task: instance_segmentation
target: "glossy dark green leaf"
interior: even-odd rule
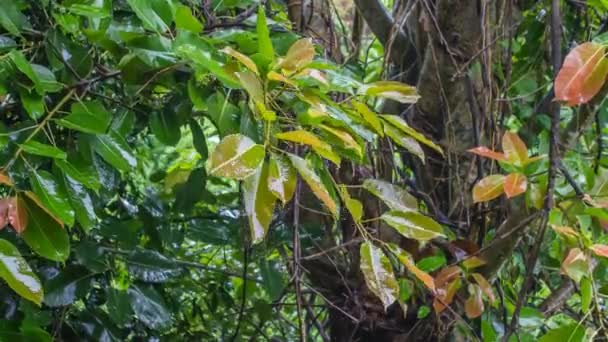
[[[192,210],[198,202],[206,198],[208,199],[214,196],[205,189],[207,178],[206,172],[204,168],[197,168],[191,172],[186,182],[180,185],[176,186],[175,193],[175,209],[181,212],[188,212]]]
[[[61,159],[67,159],[67,154],[63,151],[56,147],[51,145],[45,144],[32,140],[20,145],[20,147],[27,153],[47,157]]]
[[[107,300],[106,304],[108,307],[108,311],[111,312],[110,319],[119,326],[123,326],[127,324],[131,319],[133,315],[133,311],[130,305],[129,301],[129,297],[127,292],[113,288],[107,288]]]
[[[126,335],[123,333],[113,324],[110,316],[114,312],[106,313],[100,308],[89,308],[79,312],[78,320],[73,320],[71,324],[79,334],[79,338],[89,341],[121,342],[126,340]]]
[[[127,263],[130,274],[136,278],[146,282],[157,283],[165,282],[182,274],[183,269],[174,262],[158,252],[150,250],[138,250],[131,253],[127,259]]]
[[[44,304],[53,307],[68,305],[85,296],[90,291],[94,273],[81,266],[68,266],[61,271],[58,275],[50,279],[44,286],[45,289]]]
[[[93,201],[90,195],[84,187],[78,182],[72,178],[66,175],[63,179],[69,202],[74,210],[76,220],[83,229],[88,232],[97,222],[97,215],[95,212]]]
[[[177,28],[187,30],[196,33],[202,32],[203,26],[199,20],[193,15],[191,9],[184,5],[177,5],[175,16],[175,23]]]
[[[74,248],[74,252],[76,259],[80,265],[84,266],[92,272],[97,273],[102,272],[108,269],[110,265],[107,261],[105,257],[103,248],[98,242],[86,240],[81,242]]]
[[[0,0],[0,8],[3,8],[0,12],[0,24],[5,30],[14,35],[20,36],[22,29],[26,29],[31,28],[27,18],[17,7],[18,3],[12,0]]]
[[[28,218],[27,227],[21,236],[26,243],[34,252],[43,257],[55,261],[63,262],[68,258],[70,251],[69,237],[66,231],[62,226],[47,210],[42,208],[28,195],[23,195],[18,197],[27,214]]]
[[[201,127],[200,127],[199,123],[192,119],[189,124],[191,130],[193,142],[194,147],[201,157],[202,160],[208,160],[208,148],[206,138]]]
[[[27,89],[24,87],[19,87],[20,98],[24,108],[28,114],[32,119],[37,120],[43,116],[45,112],[44,103],[44,96],[40,95],[33,89]]]
[[[30,181],[33,190],[40,200],[43,205],[47,209],[64,223],[69,226],[74,225],[75,214],[69,202],[67,194],[57,181],[53,175],[46,171],[42,170],[32,172],[30,176]]]
[[[150,329],[154,329],[163,330],[169,327],[172,323],[172,317],[161,295],[152,287],[148,287],[141,285],[137,285],[133,284],[128,290],[129,301],[137,319],[139,320]]]
[[[128,172],[137,166],[137,161],[131,149],[126,141],[119,136],[112,134],[100,135],[93,137],[93,148],[105,161],[120,171]]]
[[[128,45],[134,56],[136,56],[149,67],[154,68],[163,68],[168,67],[178,61],[177,58],[172,49],[172,41],[162,36],[156,35],[148,36],[138,37],[129,41]]]
[[[8,54],[11,60],[19,71],[29,78],[34,85],[35,90],[36,89],[37,94],[44,95],[44,88],[40,79],[30,63],[26,58],[21,51],[17,50],[13,50]]]
[[[172,20],[172,2],[165,0],[126,0],[132,9],[142,22],[145,27],[150,30],[156,31],[160,33],[167,31]]]
[[[55,165],[67,176],[73,179],[84,186],[96,192],[100,189],[100,181],[99,177],[92,167],[85,165],[81,166],[77,166],[72,163],[68,161],[60,160],[56,160]]]
[[[39,305],[43,297],[43,291],[41,283],[37,276],[32,270],[25,259],[21,255],[16,247],[7,240],[0,239],[0,276],[9,286],[13,290],[22,297]]]
[[[220,246],[237,244],[239,228],[241,230],[240,220],[234,219],[224,219],[219,217],[215,219],[194,219],[189,221],[186,233],[188,238],[194,241],[198,241],[209,244]]]
[[[152,131],[156,138],[161,142],[166,145],[176,145],[179,141],[181,136],[180,125],[176,116],[175,113],[168,111],[161,111],[152,113],[149,124]]]
[[[110,112],[108,112],[101,102],[97,100],[93,101],[76,102],[71,105],[71,113],[58,121],[58,123],[68,128],[91,134],[104,134],[109,126],[112,116]]]

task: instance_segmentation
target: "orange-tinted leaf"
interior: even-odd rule
[[[11,197],[8,210],[8,220],[11,225],[16,232],[20,234],[27,228],[28,221],[28,217],[24,201],[19,197]]]
[[[462,272],[459,266],[450,266],[443,269],[436,275],[435,279],[435,283],[436,287],[442,287],[452,280],[460,276]]]
[[[412,260],[410,255],[406,252],[400,248],[392,245],[390,250],[396,255],[398,259],[407,269],[410,272],[417,278],[429,289],[434,292],[435,290],[435,282],[432,276],[418,268]]]
[[[485,157],[499,161],[507,161],[506,156],[502,153],[494,151],[484,146],[480,146],[472,149],[470,149],[467,151],[484,157]]]
[[[484,178],[475,185],[473,189],[473,199],[475,203],[480,202],[488,201],[498,197],[503,193],[505,176],[501,175],[491,175]]]
[[[564,226],[552,226],[552,229],[559,235],[565,238],[571,238],[575,239],[580,235],[573,228]]]
[[[472,276],[477,283],[480,287],[484,294],[487,296],[491,303],[494,303],[496,299],[491,286],[487,279],[482,275],[478,273],[473,273]]]
[[[512,163],[519,166],[525,166],[528,161],[528,150],[525,144],[516,133],[508,132],[508,131],[503,135],[502,142],[502,146],[503,150],[508,162]]]
[[[13,183],[9,176],[4,173],[5,172],[0,172],[0,184],[4,184],[10,186],[14,185],[13,184]]]
[[[591,42],[582,44],[573,49],[566,57],[561,69],[558,74],[555,81],[555,96],[556,100],[567,102],[570,106],[585,103],[594,97],[604,84],[608,73],[608,61],[605,57],[605,46]]]
[[[484,310],[484,306],[482,298],[482,293],[480,287],[474,284],[469,284],[469,288],[471,293],[469,298],[465,301],[465,312],[468,318],[473,319],[478,317],[482,314]]]
[[[445,287],[438,289],[437,294],[433,302],[433,306],[437,314],[441,313],[446,307],[446,306],[451,304],[455,295],[457,291],[461,285],[461,278],[455,279]]]
[[[287,53],[285,57],[281,60],[278,66],[283,69],[290,71],[295,71],[300,69],[304,67],[309,64],[313,60],[315,53],[314,46],[310,38],[304,38],[297,41],[289,48]]]
[[[1,230],[8,225],[8,211],[11,203],[11,199],[9,198],[2,198],[4,199],[0,199],[0,230]]]
[[[589,273],[589,266],[587,258],[581,249],[577,248],[572,248],[569,252],[565,259],[564,259],[562,263],[561,268],[562,273],[568,276],[575,281],[579,283],[581,279]]]
[[[594,244],[591,248],[592,251],[598,256],[604,257],[608,258],[608,245]]]
[[[526,176],[520,173],[512,173],[507,175],[504,181],[504,191],[507,197],[507,198],[511,198],[521,194],[525,192],[527,188],[527,180]]]

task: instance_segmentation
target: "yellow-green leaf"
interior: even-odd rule
[[[589,266],[588,258],[580,248],[574,248],[569,251],[567,256],[563,261],[561,267],[561,272],[566,275],[572,279],[576,282],[579,283],[584,276],[588,276],[590,271]]]
[[[365,241],[360,248],[360,257],[361,259],[360,268],[363,274],[368,288],[373,293],[379,298],[383,305],[385,310],[389,306],[395,302],[399,294],[399,287],[390,264],[389,259],[385,256],[380,248],[374,246],[371,242]]]
[[[374,179],[366,179],[362,186],[365,189],[385,202],[385,203],[390,209],[400,211],[414,211],[418,210],[418,203],[416,199],[406,191],[403,189],[386,181]]]
[[[236,74],[240,82],[243,87],[247,92],[252,99],[257,102],[263,103],[265,102],[264,95],[264,91],[261,83],[257,76],[253,73],[249,71],[245,71],[241,72],[237,72]]]
[[[473,199],[475,203],[480,202],[488,201],[498,197],[502,194],[504,190],[505,175],[491,175],[484,178],[476,184],[473,189]]]
[[[364,120],[380,137],[384,137],[384,133],[381,122],[378,115],[374,112],[365,104],[361,102],[353,100],[351,103],[353,107],[361,116]]]
[[[308,167],[306,160],[292,154],[288,154],[289,158],[292,164],[315,195],[326,207],[334,217],[338,217],[338,211],[336,203],[317,174],[313,170]]]
[[[502,142],[502,147],[507,160],[509,162],[519,166],[525,166],[527,163],[529,158],[528,155],[528,150],[524,142],[520,138],[517,134],[508,131],[503,135]]]
[[[272,154],[270,159],[269,166],[268,185],[269,189],[282,203],[284,205],[291,199],[295,191],[297,178],[295,170],[289,162],[282,157],[274,154]]]
[[[254,173],[263,160],[265,155],[265,150],[263,146],[255,143],[254,141],[247,137],[239,134],[227,135],[222,139],[211,155],[209,168],[212,175],[237,179],[242,180]]]
[[[442,226],[431,218],[416,212],[411,211],[407,212],[397,211],[393,210],[385,213],[381,217],[382,220],[397,230],[403,236],[420,241],[427,241],[439,237],[444,236]]]
[[[236,59],[256,75],[260,75],[256,64],[247,56],[235,50],[228,46],[221,50],[220,51]]]
[[[443,151],[439,146],[429,139],[408,125],[401,117],[394,115],[380,115],[381,118],[386,122],[394,126],[398,129],[415,139],[424,145],[433,149],[439,153],[443,155]]]
[[[419,143],[413,138],[405,134],[390,124],[386,124],[384,127],[385,134],[393,140],[397,144],[405,148],[407,151],[416,156],[425,164],[425,155],[423,150]]]
[[[275,204],[276,200],[273,194],[269,189],[268,178],[268,163],[263,163],[254,173],[245,179],[242,186],[245,211],[247,215],[249,223],[252,243],[260,243],[265,237],[272,219]]]
[[[280,61],[278,66],[283,69],[290,71],[296,71],[301,69],[308,65],[313,60],[315,53],[314,46],[310,38],[304,38],[295,42],[289,49],[285,57]]]
[[[525,175],[515,172],[517,173],[512,173],[506,176],[504,182],[504,191],[508,199],[519,195],[525,192],[527,188],[527,179]]]
[[[359,89],[359,93],[365,95],[386,98],[402,103],[416,103],[420,97],[415,87],[402,83],[394,81],[378,81],[363,86]]]
[[[354,151],[361,159],[363,156],[363,147],[353,138],[351,134],[341,129],[336,128],[321,124],[319,127],[341,141],[344,145],[345,148]]]
[[[270,31],[267,22],[265,14],[265,6],[259,6],[258,11],[256,27],[257,31],[258,45],[258,52],[270,61],[274,60],[274,51],[271,39],[270,38]]]
[[[397,246],[391,244],[390,247],[391,251],[395,254],[400,262],[405,266],[407,270],[411,273],[418,279],[430,290],[434,292],[436,287],[435,286],[435,282],[433,277],[416,266],[412,259],[411,255]]]
[[[334,153],[330,145],[323,141],[315,135],[307,131],[301,130],[292,131],[279,133],[275,134],[275,138],[282,140],[294,142],[311,146],[314,151],[321,156],[331,161],[335,164],[339,166],[341,160],[339,156]]]
[[[298,86],[293,81],[286,77],[274,71],[270,71],[267,75],[268,80],[280,82],[287,84],[295,88]]]
[[[362,218],[363,214],[363,207],[362,203],[358,200],[351,197],[346,186],[340,185],[339,189],[341,197],[347,209],[353,218],[354,222],[360,222]]]

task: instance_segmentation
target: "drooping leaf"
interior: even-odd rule
[[[475,185],[473,189],[473,199],[475,203],[488,201],[498,197],[504,192],[504,187],[505,175],[491,175],[484,178],[477,183]]]
[[[440,146],[436,144],[431,140],[426,137],[408,125],[401,117],[394,115],[379,115],[382,119],[413,138],[417,141],[421,143],[443,155],[443,152]]]
[[[339,189],[340,196],[345,206],[355,222],[360,223],[363,216],[363,207],[362,203],[358,200],[351,197],[346,186],[340,184]]]
[[[579,283],[583,277],[588,276],[590,271],[588,259],[582,250],[578,248],[572,248],[568,253],[566,257],[562,262],[561,267],[561,272],[566,275],[572,279],[576,282]]]
[[[126,261],[129,272],[133,277],[146,282],[155,283],[160,283],[168,281],[182,274],[182,268],[173,261],[158,252],[150,250],[136,250],[131,252]]]
[[[517,134],[508,131],[503,135],[502,142],[502,147],[506,158],[508,162],[512,163],[518,166],[525,166],[528,162],[529,157],[528,154],[528,150],[525,144]]]
[[[112,119],[112,115],[104,106],[100,101],[95,100],[93,101],[74,102],[71,107],[71,113],[57,122],[64,127],[87,133],[96,134],[104,134],[106,131]]]
[[[504,191],[508,199],[519,195],[525,192],[527,188],[527,179],[525,175],[515,172],[517,173],[512,173],[506,176],[504,180]]]
[[[27,229],[24,230],[21,236],[28,246],[36,253],[45,258],[55,261],[63,262],[68,258],[70,250],[69,236],[58,221],[34,200],[34,194],[27,194],[18,196],[17,200],[18,205],[22,205],[28,218]]]
[[[484,306],[482,298],[482,292],[479,286],[475,284],[469,284],[469,290],[470,294],[469,298],[465,301],[465,312],[468,318],[473,319],[478,317],[482,314],[484,310]]]
[[[39,305],[43,297],[43,291],[41,283],[37,276],[32,270],[26,261],[21,255],[16,247],[7,240],[0,239],[0,276],[9,286],[13,290],[22,297]]]
[[[462,283],[461,278],[456,278],[445,284],[441,286],[438,285],[438,295],[434,298],[433,302],[433,306],[436,313],[441,313],[445,308],[451,304],[457,291],[461,287]]]
[[[567,102],[571,106],[586,103],[593,98],[602,87],[605,82],[608,75],[608,61],[605,56],[605,46],[596,43],[588,42],[580,45],[575,48],[567,55],[555,81],[555,96],[556,100]]]
[[[593,285],[591,281],[588,277],[583,277],[580,284],[581,302],[581,312],[586,314],[589,310],[593,297]]]
[[[306,183],[310,188],[318,199],[322,202],[334,217],[338,217],[338,208],[336,203],[322,182],[318,174],[311,169],[310,169],[305,160],[295,155],[289,154],[288,156],[292,164]]]
[[[269,189],[282,203],[284,205],[292,198],[295,191],[297,178],[295,170],[289,162],[279,155],[272,154],[269,162],[268,181],[268,185]]]
[[[175,113],[166,110],[164,111],[154,112],[150,117],[149,125],[156,138],[165,145],[173,146],[177,144],[181,137],[180,125]]]
[[[164,330],[172,324],[172,316],[160,294],[152,287],[144,287],[146,286],[132,284],[128,290],[128,297],[133,311],[138,320],[151,329]]]
[[[406,268],[410,272],[426,286],[430,291],[435,291],[435,282],[433,277],[416,266],[412,259],[411,255],[395,245],[391,245],[391,251],[396,255],[398,259]]]
[[[131,149],[125,140],[121,137],[115,134],[107,134],[105,135],[97,135],[93,137],[93,148],[105,161],[120,171],[129,172],[137,166],[137,161]]]
[[[264,92],[263,87],[261,82],[258,78],[253,72],[247,71],[243,71],[241,72],[237,72],[236,75],[242,87],[246,90],[249,95],[251,99],[262,104],[265,102],[264,96]]]
[[[397,186],[385,181],[376,179],[366,179],[363,184],[363,188],[384,201],[385,203],[390,209],[400,211],[418,211],[418,203],[416,199],[405,190]]]
[[[39,95],[44,95],[44,87],[41,80],[38,75],[34,70],[32,65],[26,58],[20,50],[12,50],[8,55],[18,70],[30,79],[34,85],[34,87]]]
[[[84,267],[82,266],[69,266],[61,271],[58,275],[46,282],[44,287],[45,291],[44,301],[45,305],[52,307],[65,306],[73,303],[78,299],[84,297],[91,289],[92,278],[94,274]]]
[[[67,155],[64,151],[54,146],[45,144],[32,140],[31,140],[19,146],[25,151],[30,154],[59,159],[66,159]]]
[[[380,248],[376,247],[371,243],[367,241],[361,244],[360,251],[360,255],[361,261],[360,268],[363,274],[368,288],[373,293],[379,298],[383,305],[385,310],[396,301],[399,295],[399,286],[396,280],[389,260],[384,254]]]
[[[268,163],[263,163],[255,172],[244,180],[243,185],[243,200],[250,227],[252,243],[258,243],[262,241],[268,232],[269,226],[272,220],[276,199],[269,187],[269,167]]]
[[[84,167],[78,167],[71,163],[67,161],[63,160],[55,160],[55,165],[67,176],[68,176],[84,186],[96,192],[99,191],[100,186],[100,181],[98,176],[94,170],[86,166]]]
[[[389,124],[384,124],[384,133],[394,141],[397,144],[405,148],[409,152],[420,159],[424,165],[425,161],[425,154],[420,144],[413,138],[405,134],[393,126]]]
[[[484,294],[487,296],[490,301],[490,303],[494,303],[496,300],[492,287],[488,281],[484,276],[479,273],[474,273],[470,276],[472,276],[479,286]]]
[[[468,152],[469,152],[498,161],[505,161],[507,160],[506,156],[502,153],[494,151],[484,146],[480,146],[472,149],[469,149]]]
[[[332,136],[339,140],[344,146],[347,149],[355,152],[355,153],[359,158],[363,158],[363,152],[364,148],[355,140],[351,134],[344,130],[338,128],[327,126],[329,125],[320,124],[318,127]]]
[[[224,137],[216,147],[211,155],[209,164],[210,174],[214,175],[242,180],[253,174],[264,160],[265,154],[264,146],[256,144],[248,137],[238,134],[235,134]]]
[[[32,172],[30,178],[30,182],[34,192],[40,200],[43,206],[46,208],[68,226],[73,226],[75,218],[75,214],[69,202],[68,196],[63,188],[62,188],[53,175],[46,171],[41,170]]]
[[[291,72],[299,70],[311,63],[314,57],[315,53],[314,46],[310,38],[302,38],[294,43],[288,50],[286,56],[279,61],[278,67],[282,68]]]
[[[394,210],[384,213],[381,217],[382,220],[395,229],[402,235],[409,238],[421,241],[427,241],[437,237],[444,236],[442,227],[436,221],[429,217],[413,211],[403,212]]]
[[[90,195],[81,184],[66,174],[63,179],[69,202],[75,213],[75,219],[84,230],[88,232],[97,222],[97,215],[94,208],[93,201]]]
[[[197,123],[193,118],[190,122],[190,127],[192,135],[193,144],[196,150],[200,155],[202,160],[208,160],[208,148],[206,138],[198,122]]]
[[[19,36],[21,35],[21,30],[26,29],[31,27],[26,16],[20,11],[18,7],[18,3],[12,0],[0,0],[0,8],[2,8],[2,11],[0,11],[0,24],[5,30],[14,35]]]
[[[171,2],[167,0],[127,0],[127,2],[142,22],[147,29],[158,32],[159,34],[167,31],[173,18],[171,6],[172,6]]]
[[[351,103],[356,111],[360,114],[366,123],[381,137],[385,136],[384,135],[383,127],[378,115],[371,110],[366,104],[358,101],[353,100]]]
[[[234,77],[232,72],[227,71],[222,63],[213,58],[210,52],[191,44],[185,44],[177,47],[176,53],[183,58],[192,61],[196,67],[197,67],[212,73],[215,76],[227,86],[233,88],[240,88],[240,82]]]
[[[416,103],[420,97],[415,87],[402,83],[394,81],[378,81],[362,86],[364,87],[359,88],[359,94],[364,94],[368,96],[380,97],[390,99],[402,103]]]
[[[221,50],[220,51],[228,55],[233,57],[246,67],[257,76],[259,76],[259,72],[257,66],[253,60],[247,56],[235,50],[228,46]]]
[[[323,141],[318,137],[312,133],[304,130],[296,130],[294,131],[283,132],[275,134],[275,138],[282,140],[294,142],[311,146],[314,151],[322,157],[331,161],[336,165],[340,165],[340,158],[333,150],[329,144]]]

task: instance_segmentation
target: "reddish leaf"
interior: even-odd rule
[[[442,287],[452,280],[460,276],[462,271],[461,271],[460,267],[456,266],[450,266],[443,269],[436,275],[435,279],[435,283],[436,287]]]
[[[8,210],[8,220],[11,225],[16,232],[20,234],[27,228],[28,220],[28,216],[25,204],[21,198],[17,197],[11,197]]]
[[[571,106],[585,103],[594,97],[604,84],[608,73],[608,61],[605,57],[605,49],[603,45],[592,43],[585,43],[576,47],[567,55],[555,81],[555,99],[561,101],[565,101]]]
[[[10,186],[14,185],[13,184],[13,183],[9,176],[7,176],[4,172],[0,172],[0,184],[4,184]]]
[[[608,245],[594,244],[595,245],[591,246],[591,250],[598,256],[604,257],[608,258]]]
[[[441,313],[445,309],[447,305],[451,304],[455,295],[457,291],[461,286],[461,282],[460,278],[455,279],[444,287],[438,289],[437,294],[433,302],[433,306],[437,314]]]
[[[4,199],[0,199],[0,230],[1,230],[8,225],[8,211],[10,206],[10,202],[11,202],[10,198],[2,198]]]
[[[473,273],[472,276],[477,283],[480,287],[483,292],[488,298],[491,303],[494,303],[496,299],[491,286],[487,279],[482,275],[478,273]]]
[[[529,159],[528,154],[528,150],[525,144],[517,134],[508,131],[503,135],[502,142],[502,146],[504,153],[506,157],[509,162],[519,166],[525,166],[528,162]]]
[[[471,293],[470,297],[466,300],[465,305],[465,312],[468,318],[473,319],[479,317],[483,313],[484,309],[482,298],[482,293],[480,287],[474,284],[470,284],[469,287]]]
[[[502,153],[494,151],[484,146],[481,146],[467,150],[469,152],[498,161],[507,161],[506,156]]]
[[[507,197],[507,198],[511,198],[521,194],[525,192],[527,188],[527,180],[526,176],[520,173],[512,173],[507,175],[504,181],[504,191]]]
[[[484,178],[475,185],[473,189],[473,199],[475,203],[480,202],[488,201],[500,196],[503,192],[503,187],[505,176],[501,175],[491,175]]]

